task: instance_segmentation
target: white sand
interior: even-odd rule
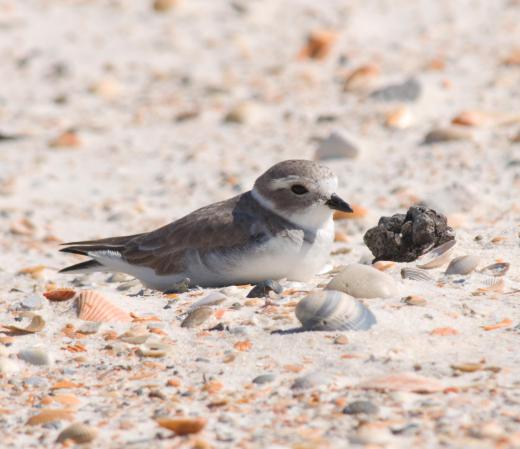
[[[29,427],[25,421],[43,408],[64,407],[56,401],[43,406],[53,384],[64,378],[80,385],[63,391],[79,398],[74,418],[100,429],[92,447],[341,448],[357,438],[389,447],[520,447],[520,371],[519,294],[508,294],[520,281],[519,216],[520,145],[509,142],[519,129],[518,119],[500,125],[501,116],[519,113],[520,67],[501,64],[520,40],[520,5],[514,1],[286,1],[182,1],[168,13],[156,13],[147,1],[0,1],[0,132],[26,135],[25,140],[0,142],[0,324],[13,324],[22,300],[36,294],[42,301],[47,327],[37,335],[17,336],[5,349],[20,370],[0,379],[0,425],[3,448],[49,447],[67,422]],[[302,294],[284,295],[266,309],[262,300],[245,303],[247,289],[229,288],[222,321],[231,331],[199,333],[217,323],[216,318],[197,329],[180,329],[182,314],[198,297],[186,293],[165,309],[168,299],[158,293],[136,296],[139,286],[124,291],[101,274],[78,278],[57,274],[57,269],[81,259],[59,253],[56,242],[126,234],[152,229],[199,207],[249,189],[257,175],[277,161],[290,158],[313,158],[317,139],[334,130],[346,131],[360,140],[360,158],[329,163],[340,179],[339,195],[368,209],[367,217],[338,224],[351,241],[335,244],[335,249],[348,248],[347,254],[331,256],[333,266],[359,261],[367,252],[361,237],[381,216],[401,212],[416,201],[424,201],[446,214],[457,228],[457,255],[475,254],[481,257],[480,268],[499,259],[510,263],[505,291],[471,295],[482,285],[474,274],[463,284],[439,285],[400,280],[401,263],[388,271],[400,285],[400,297],[366,300],[379,322],[370,332],[347,332],[347,345],[332,344],[337,332],[272,335],[271,330],[294,328],[293,304]],[[60,333],[66,323],[81,327],[70,303],[50,304],[41,295],[48,283],[100,291],[126,310],[158,316],[172,350],[166,357],[147,360],[136,355],[134,345],[102,338],[107,330],[126,331],[129,324],[104,325],[97,334],[73,340]],[[414,121],[405,130],[392,130],[385,126],[385,115],[401,104],[373,101],[362,92],[342,92],[345,74],[365,63],[377,63],[382,71],[375,88],[416,76],[423,88],[419,101],[406,104]],[[430,395],[366,392],[356,384],[374,375],[416,370],[419,374],[441,380],[448,390]],[[420,143],[430,128],[447,125],[455,115],[470,108],[492,114],[483,125],[472,128],[473,139],[421,147]],[[339,31],[330,55],[322,61],[297,59],[309,31],[322,28]],[[156,416],[194,415],[208,419],[204,431],[192,437],[174,437],[155,423]],[[31,366],[15,359],[19,350],[41,343],[57,360],[52,367]],[[379,415],[358,418],[340,413],[345,404],[362,397],[380,406]],[[324,374],[324,384],[299,392],[290,389],[295,378],[314,370]],[[245,124],[223,123],[228,111],[243,101],[255,109]],[[69,128],[76,129],[81,144],[76,148],[51,148],[48,143]],[[483,362],[481,371],[455,375],[452,364]],[[425,307],[405,306],[400,298],[409,295],[420,295],[428,301]],[[20,269],[40,265],[47,267],[38,278],[17,274]],[[273,372],[275,382],[251,387],[253,377]],[[481,327],[511,318],[512,326],[488,332]],[[378,423],[383,430],[360,432],[360,419]],[[296,289],[309,290],[331,277],[325,274]],[[458,335],[434,336],[432,329],[452,327]],[[208,394],[204,381],[221,382],[222,390]],[[80,342],[87,352],[73,353],[62,348]],[[191,120],[175,121],[176,115],[193,111],[199,114]],[[434,57],[445,61],[442,71],[428,68]],[[235,343],[248,340],[252,345],[249,351],[236,350]],[[180,379],[180,387],[165,385],[172,378]],[[333,115],[334,121],[317,121],[322,115]],[[229,307],[234,301],[244,305],[238,310]],[[440,280],[442,268],[431,273]]]

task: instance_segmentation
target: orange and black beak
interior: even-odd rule
[[[330,208],[334,210],[336,210],[344,212],[353,212],[353,210],[347,202],[346,202],[337,195],[332,193],[331,198],[327,200],[325,204]]]

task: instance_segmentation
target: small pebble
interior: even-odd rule
[[[267,280],[259,283],[255,285],[247,295],[248,298],[261,298],[270,296],[271,291],[276,294],[280,294],[283,290],[283,289],[278,281],[271,280]]]
[[[256,377],[251,381],[255,384],[256,384],[260,385],[269,383],[274,381],[275,379],[275,375],[271,374],[264,374]]]
[[[52,358],[49,353],[45,349],[41,348],[30,348],[22,350],[18,353],[18,357],[22,360],[30,364],[39,366],[50,365],[52,362]]]
[[[415,101],[421,96],[421,86],[417,79],[411,78],[400,84],[392,84],[372,92],[371,97],[377,100],[389,102],[392,101],[403,101],[410,102]]]
[[[326,160],[347,158],[348,159],[357,158],[360,152],[359,146],[342,133],[336,132],[332,132],[329,136],[320,143],[314,155],[315,160]]]
[[[417,296],[411,295],[413,296],[409,296],[402,298],[402,302],[408,305],[415,306],[425,306],[428,302],[423,298],[419,296]]]
[[[360,400],[349,403],[343,410],[343,414],[378,414],[379,409],[376,405],[369,401],[363,400]]]
[[[323,374],[319,372],[313,372],[300,377],[296,378],[291,387],[291,389],[307,389],[316,387],[323,384],[327,382],[327,377]]]

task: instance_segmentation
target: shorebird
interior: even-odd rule
[[[259,177],[251,190],[229,199],[203,207],[167,225],[153,231],[139,234],[86,241],[66,243],[61,251],[88,256],[90,260],[62,269],[63,273],[108,272],[122,272],[134,276],[149,288],[166,291],[185,279],[189,286],[215,287],[283,279],[305,281],[317,273],[327,262],[334,237],[333,210],[352,212],[351,207],[336,194],[337,178],[329,168],[309,160],[287,160],[274,165]]]

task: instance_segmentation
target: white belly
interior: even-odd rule
[[[220,254],[205,257],[204,264],[199,258],[188,261],[186,271],[169,275],[158,275],[150,268],[130,265],[121,259],[110,261],[111,268],[133,275],[140,280],[148,287],[160,290],[167,290],[172,288],[174,284],[186,278],[190,278],[192,285],[207,287],[255,283],[265,280],[276,280],[285,278],[296,281],[305,281],[317,274],[326,263],[329,257],[334,235],[334,225],[332,219],[321,228],[317,230],[315,238],[312,243],[304,241],[303,245],[287,237],[273,237],[261,246],[261,250],[242,254],[237,254],[228,259]],[[102,261],[108,266],[108,261]]]

